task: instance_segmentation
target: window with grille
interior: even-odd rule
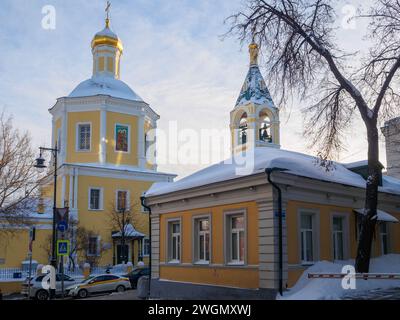
[[[91,147],[91,125],[89,124],[79,124],[78,127],[78,150],[81,151],[89,151]]]

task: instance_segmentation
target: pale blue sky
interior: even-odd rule
[[[177,120],[179,128],[191,128],[198,130],[205,128],[226,128],[229,124],[229,113],[233,107],[248,68],[247,47],[242,48],[236,39],[230,38],[221,41],[220,36],[227,31],[227,26],[223,24],[225,18],[239,9],[243,1],[237,0],[178,0],[162,1],[140,0],[113,0],[112,5],[112,28],[122,40],[125,48],[121,66],[121,78],[160,114],[159,128],[167,128],[170,120]],[[104,27],[104,0],[91,1],[75,0],[64,1],[20,0],[2,0],[1,4],[0,19],[2,26],[0,30],[0,108],[5,107],[8,112],[13,114],[17,125],[30,131],[36,145],[50,143],[51,118],[47,109],[54,105],[57,97],[66,96],[82,81],[91,76],[92,64],[90,42],[94,34]],[[300,106],[296,103],[291,107],[281,113],[281,142],[283,148],[309,153],[302,135],[302,118],[298,111]],[[366,144],[363,125],[356,121],[357,128],[350,132],[351,138],[347,141],[348,151],[342,153],[340,159],[347,162],[366,158]],[[339,30],[338,41],[345,49],[358,49],[364,47],[360,41],[362,28],[358,27],[354,30]],[[41,26],[42,15],[41,10],[44,5],[53,5],[57,10],[56,30],[44,30]],[[201,166],[161,166],[159,168],[185,175]],[[381,145],[381,160],[385,161],[384,149]],[[361,1],[347,1],[355,5]]]

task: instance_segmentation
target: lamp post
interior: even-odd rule
[[[53,206],[53,210],[52,233],[52,241],[51,260],[51,264],[55,270],[57,269],[56,246],[56,214],[57,206],[56,202],[57,198],[57,154],[59,150],[56,143],[55,148],[49,148],[41,147],[39,148],[40,152],[39,158],[36,159],[36,164],[33,166],[40,169],[46,168],[45,161],[42,155],[43,151],[51,151],[54,159],[54,183]],[[55,294],[55,289],[50,289],[50,298],[54,298]]]

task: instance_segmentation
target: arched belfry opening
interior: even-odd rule
[[[235,106],[231,113],[232,147],[232,152],[242,151],[248,148],[257,147],[272,147],[279,148],[279,110],[274,104],[258,65],[258,45],[254,43],[249,45],[250,60],[250,64],[248,72]]]
[[[272,129],[271,131],[272,122],[269,116],[265,111],[261,111],[259,115],[259,130],[258,128],[259,135],[258,139],[261,141],[265,142],[272,143],[273,139],[272,138]]]
[[[239,144],[243,145],[247,143],[247,131],[248,127],[247,118],[247,112],[243,113],[239,121]]]

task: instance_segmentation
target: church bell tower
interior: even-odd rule
[[[231,143],[233,153],[256,147],[269,147],[280,148],[279,125],[279,110],[274,104],[264,79],[259,69],[258,60],[259,48],[257,44],[253,42],[249,45],[250,63],[249,69],[235,106],[230,115]]]

